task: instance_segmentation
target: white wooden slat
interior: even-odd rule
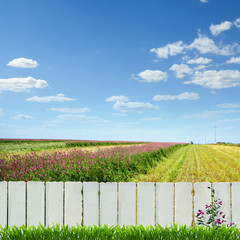
[[[192,183],[176,183],[175,186],[175,223],[179,225],[184,225],[191,226],[192,220]]]
[[[44,225],[44,182],[28,182],[27,185],[27,226],[29,226],[33,225],[38,226],[39,224]]]
[[[215,197],[220,199],[222,202],[222,207],[220,209],[226,217],[225,220],[226,220],[226,224],[229,224],[231,220],[230,200],[230,183],[222,182],[218,182],[220,183],[213,183],[213,188],[215,191]]]
[[[209,182],[202,182],[200,183],[195,183],[194,186],[194,190],[195,194],[194,197],[194,215],[195,217],[197,213],[200,209],[201,210],[204,212],[206,211],[206,205],[210,205],[211,201],[211,189],[207,188],[212,186],[211,185]]]
[[[0,182],[0,224],[3,228],[4,227],[7,225],[7,182]]]
[[[136,183],[132,182],[129,182],[125,183],[121,182],[120,184],[119,182],[119,220],[118,222],[121,228],[124,225],[131,225],[135,226],[136,224]]]
[[[82,183],[80,182],[66,182],[65,185],[65,225],[75,226],[76,228],[77,224],[80,225],[81,225],[82,219],[82,192],[81,194],[82,188]]]
[[[154,183],[148,182],[139,182],[137,185],[137,225],[142,225],[145,227],[149,225],[155,225],[155,188]]]
[[[117,183],[115,182],[109,182],[105,183],[100,183],[100,225],[109,225],[107,226],[117,225]]]
[[[98,226],[99,224],[99,193],[98,195],[99,189],[99,184],[96,182],[84,182],[83,185],[83,224],[86,226]]]
[[[46,225],[49,226],[57,224],[63,225],[63,182],[47,182],[46,185]]]
[[[237,225],[238,229],[240,225],[240,182],[233,182],[232,185],[232,222]]]
[[[25,221],[25,217],[26,209],[25,205],[26,201],[26,183],[21,181],[17,182],[9,182],[9,198],[8,217],[8,226],[16,226],[18,227],[26,224]]]
[[[157,183],[156,186],[156,222],[162,226],[170,226],[173,222],[173,199],[174,187],[173,183]]]

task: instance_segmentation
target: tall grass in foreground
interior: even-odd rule
[[[95,152],[82,151],[81,149],[76,149],[66,152],[60,152],[38,154],[35,152],[23,155],[14,155],[6,159],[4,158],[0,159],[0,181],[83,181],[111,182],[126,181],[140,173],[146,173],[148,169],[154,167],[159,161],[163,161],[169,155],[184,145],[176,145],[168,147],[158,143],[150,143],[139,146],[121,147],[116,147],[108,149],[100,149]]]
[[[62,240],[66,239],[73,240],[77,239],[86,240],[106,240],[110,239],[139,240],[143,239],[148,240],[148,239],[155,240],[166,240],[170,239],[177,240],[190,240],[194,239],[201,240],[236,240],[240,239],[240,230],[237,228],[229,228],[223,227],[215,229],[216,228],[197,227],[197,228],[175,225],[171,227],[151,226],[145,228],[142,226],[128,226],[121,228],[119,226],[111,227],[104,226],[98,227],[88,227],[82,226],[75,227],[61,226],[57,225],[57,226],[44,228],[43,226],[34,227],[34,226],[27,228],[24,226],[17,228],[18,227],[2,228],[0,227],[0,239],[3,240],[36,240],[34,239],[43,240]]]

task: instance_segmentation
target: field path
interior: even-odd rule
[[[240,148],[233,146],[211,145],[188,145],[178,150],[168,158],[158,164],[155,168],[150,170],[147,175],[141,175],[137,177],[134,181],[160,182],[231,182],[240,181]]]

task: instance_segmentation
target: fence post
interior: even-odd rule
[[[7,182],[3,181],[5,182],[0,182],[0,224],[3,228],[4,227],[7,225]]]

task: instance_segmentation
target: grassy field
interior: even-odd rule
[[[231,182],[240,181],[240,147],[233,146],[215,145],[188,145],[179,149],[173,154],[168,158],[163,161],[159,162],[157,166],[149,171],[148,174],[142,174],[132,181],[157,182]]]

